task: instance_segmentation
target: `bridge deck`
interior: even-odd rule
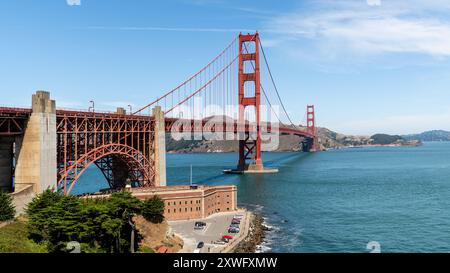
[[[209,132],[213,133],[218,132],[228,132],[235,133],[243,131],[239,124],[234,120],[215,120],[210,118],[202,120],[186,120],[174,118],[166,118],[166,132],[177,132],[181,133],[186,132]],[[109,119],[144,120],[148,121],[153,116],[143,115],[121,114],[113,112],[94,112],[73,110],[61,109],[57,109],[56,112],[57,118],[74,117],[78,117],[100,119]],[[310,138],[314,138],[314,134],[305,130],[282,124],[278,126],[274,126],[271,124],[262,124],[262,130],[267,133],[278,132],[281,134],[287,134]],[[32,112],[31,108],[0,107],[0,117],[5,118],[27,118]],[[246,123],[244,129],[245,132],[255,132],[255,124],[250,123]],[[173,127],[174,125],[178,128]]]

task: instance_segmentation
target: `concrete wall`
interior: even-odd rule
[[[16,210],[16,216],[17,216],[24,213],[27,206],[32,200],[36,195],[33,189],[33,185],[29,185],[25,187],[18,191],[17,190],[13,193],[11,195],[13,198],[13,204]]]
[[[14,141],[14,137],[4,136],[6,137],[0,137],[0,190],[7,191],[11,191],[12,181],[12,165],[13,155],[12,150]]]
[[[55,101],[50,99],[50,93],[43,91],[38,91],[32,98],[32,113],[27,123],[23,138],[16,143],[17,155],[17,161],[15,173],[15,191],[19,191],[25,188],[32,184],[34,193],[39,193],[49,188],[56,188],[57,167],[56,121]]]
[[[166,186],[167,182],[166,181],[166,155],[165,132],[165,121],[164,114],[159,105],[153,109],[153,115],[155,120],[155,124],[154,128],[155,132],[154,142],[155,158],[154,157],[155,163],[155,173],[156,171],[155,180],[155,186]]]

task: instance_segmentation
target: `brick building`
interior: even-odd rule
[[[237,207],[237,187],[233,185],[215,186],[205,186],[172,186],[148,188],[137,189],[133,189],[132,192],[134,196],[140,199],[145,199],[157,195],[162,198],[165,203],[165,211],[164,215],[167,220],[176,220],[199,219],[207,217],[215,213],[220,212],[235,211]]]
[[[200,219],[207,217],[215,213],[220,212],[235,211],[237,208],[237,187],[234,185],[208,186],[204,185],[197,186],[182,185],[178,186],[168,186],[144,188],[131,188],[132,195],[142,200],[158,195],[164,201],[165,207],[164,217],[168,220],[177,220]],[[88,197],[95,198],[104,197],[104,194],[91,195]]]

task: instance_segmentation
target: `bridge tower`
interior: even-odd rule
[[[260,70],[259,47],[259,34],[256,32],[255,34],[239,35],[239,63],[238,70],[238,92],[239,114],[238,125],[239,145],[239,160],[237,168],[237,172],[256,172],[254,173],[276,171],[276,169],[270,170],[264,168],[261,155],[261,139],[260,116],[261,95],[260,90]],[[249,121],[245,121],[245,111],[247,107],[254,108],[255,114],[256,130],[252,133],[245,129],[247,122],[250,127]],[[245,67],[252,67],[251,72],[245,71]],[[253,44],[249,47],[255,51],[251,52],[246,44]],[[253,82],[253,84],[246,85],[247,82]],[[246,90],[246,86],[254,90]]]
[[[315,110],[314,105],[308,105],[307,108],[307,131],[309,134],[315,136],[305,142],[304,143],[303,151],[313,152],[317,150],[318,148],[318,142],[317,129],[315,125]]]

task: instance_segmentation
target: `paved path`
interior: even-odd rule
[[[213,244],[213,242],[220,240],[223,235],[231,235],[234,237],[243,237],[238,234],[228,234],[228,228],[234,215],[239,214],[245,215],[245,216],[240,225],[241,229],[240,233],[247,234],[248,230],[244,230],[248,227],[248,219],[249,212],[240,210],[233,212],[227,212],[217,213],[207,218],[203,219],[175,221],[169,221],[169,224],[176,234],[183,238],[184,244],[180,252],[187,253],[192,253],[197,247],[198,242],[202,241],[206,244],[204,246],[200,251],[201,253],[216,252],[222,252],[226,245]],[[202,230],[194,230],[194,223],[197,221],[201,221],[206,223],[206,227]],[[234,239],[229,243],[233,243]]]

